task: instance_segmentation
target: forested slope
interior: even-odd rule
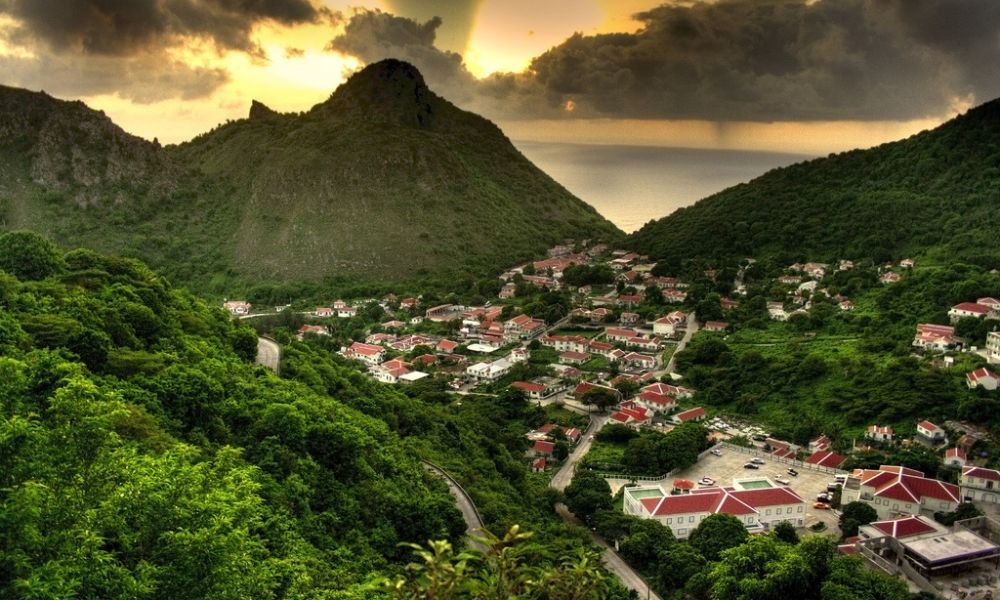
[[[689,258],[714,259],[770,256],[789,263],[801,259],[828,261],[840,258],[869,258],[880,261],[912,255],[960,258],[981,264],[1000,262],[1000,239],[996,217],[1000,212],[1000,101],[994,100],[936,128],[900,141],[865,150],[857,150],[774,170],[750,182],[732,187],[643,227],[629,238],[630,247],[662,261],[667,268]]]

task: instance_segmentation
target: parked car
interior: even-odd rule
[[[766,464],[764,460],[758,457],[754,457],[750,462],[755,463],[753,464],[761,465]]]
[[[699,483],[706,486],[711,486],[715,484],[715,480],[710,477],[705,476],[707,477],[700,478]]]
[[[752,469],[756,470],[760,468],[759,467],[758,465],[752,462],[748,462],[743,465],[744,470],[745,469]]]
[[[716,448],[714,448],[710,451],[713,455],[717,456],[721,456],[722,454],[721,450]]]
[[[790,485],[790,481],[786,479],[779,477],[774,479],[776,482],[782,485]]]
[[[821,502],[829,502],[830,498],[828,494],[826,493],[821,493],[816,496],[816,501]]]
[[[822,510],[830,509],[830,505],[826,503],[822,502],[815,502],[813,505],[814,508],[819,509],[824,509]]]
[[[795,476],[799,475],[798,471],[792,468],[788,468],[787,471],[788,474],[794,477]]]
[[[835,492],[841,487],[841,483],[829,483],[826,488],[828,492]]]

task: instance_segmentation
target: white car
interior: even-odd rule
[[[712,455],[719,456],[723,455],[722,454],[722,452],[720,449],[714,448],[710,451]]]
[[[706,476],[699,480],[700,485],[709,486],[715,485],[715,480],[711,478]]]
[[[774,479],[776,482],[782,485],[790,485],[790,481],[784,478],[779,477]]]

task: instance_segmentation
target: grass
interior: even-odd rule
[[[565,328],[561,328],[552,332],[552,335],[563,336],[576,336],[590,339],[595,337],[604,331],[600,329],[592,330],[587,329]]]
[[[616,444],[595,439],[589,451],[583,461],[584,465],[588,466],[601,465],[620,465],[625,449],[625,444]]]
[[[568,427],[574,427],[585,430],[589,422],[589,417],[574,412],[553,404],[548,404],[544,408],[548,421],[553,422],[561,426]]]

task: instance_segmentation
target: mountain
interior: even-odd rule
[[[872,257],[878,261],[918,254],[934,258],[960,258],[986,264],[1000,262],[1000,240],[997,219],[1000,209],[1000,99],[971,110],[933,130],[867,150],[857,150],[776,169],[748,183],[729,188],[646,225],[627,238],[629,246],[659,260],[669,269],[687,258],[773,257],[785,261]]]
[[[218,288],[237,282],[295,282],[339,276],[368,281],[440,279],[495,270],[568,238],[614,238],[621,232],[525,159],[491,121],[461,110],[428,89],[418,71],[407,63],[387,59],[358,71],[326,100],[302,114],[280,114],[255,101],[248,118],[225,124],[186,143],[165,148],[125,133],[104,115],[76,102],[66,102],[23,90],[0,88],[0,221],[4,228],[34,228],[61,242],[141,257],[178,280]]]

